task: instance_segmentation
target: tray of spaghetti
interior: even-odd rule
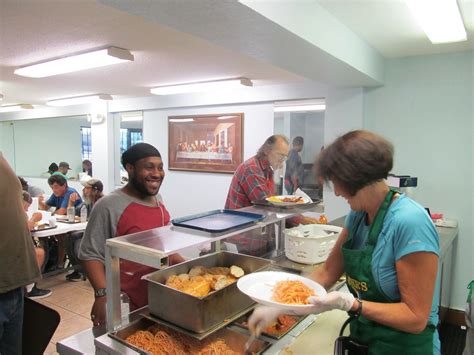
[[[232,318],[254,304],[253,300],[238,290],[236,281],[243,276],[260,270],[268,266],[271,262],[265,259],[246,255],[228,252],[218,252],[201,257],[154,272],[143,277],[148,283],[148,305],[150,314],[162,320],[194,333],[205,333],[212,329],[226,326],[224,321]]]
[[[263,330],[262,334],[270,337],[275,339],[279,339],[285,335],[299,323],[305,317],[293,315],[281,314],[274,323],[269,326]],[[233,324],[245,329],[248,329],[248,319],[253,311],[252,311],[236,320]]]
[[[109,333],[109,336],[140,353],[156,355],[158,354],[181,355],[189,354],[194,355],[229,355],[244,354],[245,344],[250,336],[241,333],[235,332],[226,328],[220,330],[216,333],[202,340],[198,340],[175,331],[162,325],[159,325],[148,319],[142,318],[123,327],[114,332]],[[247,353],[259,354],[266,350],[270,344],[257,338]]]
[[[236,284],[239,290],[260,304],[272,306],[280,308],[284,313],[299,314],[304,314],[306,310],[312,306],[308,299],[310,296],[322,296],[326,295],[326,291],[322,285],[310,279],[297,275],[289,273],[276,271],[266,271],[255,273],[241,277]]]

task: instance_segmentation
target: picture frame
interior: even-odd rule
[[[238,166],[243,162],[243,113],[223,113],[223,114],[168,116],[168,141],[169,145],[168,154],[168,170],[177,170],[233,174]]]

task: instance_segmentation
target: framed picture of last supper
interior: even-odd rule
[[[233,173],[242,162],[243,150],[243,113],[225,113],[227,114],[172,116],[168,117],[169,147],[169,170],[179,170],[224,173]]]

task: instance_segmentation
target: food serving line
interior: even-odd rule
[[[107,315],[107,329],[96,328],[87,330],[57,343],[57,351],[62,354],[73,354],[94,352],[98,354],[131,354],[144,353],[124,342],[125,337],[151,321],[197,339],[202,339],[215,333],[238,339],[239,348],[243,350],[245,343],[250,337],[248,330],[232,322],[253,309],[254,303],[248,298],[249,303],[240,305],[244,308],[227,317],[216,325],[207,324],[197,332],[190,331],[157,317],[160,298],[153,302],[154,294],[149,290],[149,305],[126,315],[122,314],[121,309],[120,275],[119,271],[120,259],[128,260],[159,269],[158,274],[176,268],[182,268],[181,264],[168,268],[168,257],[172,254],[211,243],[216,254],[209,255],[186,262],[187,266],[199,265],[218,254],[234,255],[238,257],[232,264],[245,263],[248,272],[260,271],[262,265],[252,266],[253,259],[258,260],[264,259],[224,252],[220,253],[220,243],[224,239],[247,232],[256,231],[264,232],[268,225],[275,225],[276,245],[274,252],[268,258],[265,270],[289,271],[295,273],[314,268],[314,265],[303,266],[289,261],[284,255],[284,229],[286,220],[305,211],[322,212],[322,205],[315,203],[300,205],[288,209],[257,205],[236,210],[244,214],[255,214],[261,216],[261,220],[219,233],[212,233],[171,225],[107,240],[106,245]],[[310,315],[301,318],[293,328],[281,337],[272,337],[262,334],[255,343],[255,352],[269,354],[278,353],[290,344],[306,329],[313,323],[318,316]],[[185,309],[179,299],[175,301],[174,306],[166,310],[178,314],[178,318],[194,317],[195,315],[184,314],[181,309]],[[235,294],[230,295],[228,291],[225,297],[229,297],[230,303]],[[170,294],[166,302],[172,301],[172,294]],[[232,288],[239,294],[235,283]],[[219,291],[231,290],[229,286]],[[178,269],[177,274],[184,271]]]

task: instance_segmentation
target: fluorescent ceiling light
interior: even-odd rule
[[[85,96],[75,97],[60,99],[51,100],[47,102],[47,105],[52,106],[60,106],[58,107],[66,106],[82,104],[96,102],[102,100],[112,100],[112,96],[107,94],[97,94],[93,95],[89,95]]]
[[[151,93],[157,95],[169,95],[185,93],[196,92],[219,90],[226,89],[237,88],[243,86],[253,86],[251,80],[244,78],[239,78],[237,79],[220,80],[216,81],[200,82],[173,85],[157,87],[150,90]]]
[[[93,68],[105,66],[134,60],[133,56],[128,50],[115,47],[110,47],[108,48],[65,57],[44,62],[23,67],[16,69],[14,73],[21,76],[39,78],[51,76]]]
[[[326,109],[325,100],[323,99],[312,99],[308,100],[290,100],[278,102],[275,102],[274,108],[274,112],[291,112],[314,111],[323,111]]]
[[[14,105],[0,106],[0,112],[4,113],[5,112],[11,112],[25,110],[31,109],[35,108],[31,105],[29,104],[16,104],[18,105]]]
[[[325,104],[321,104],[317,105],[305,105],[297,106],[299,105],[283,106],[275,107],[273,112],[291,112],[312,111],[324,111],[326,108]]]
[[[432,43],[444,43],[464,41],[467,39],[466,32],[456,0],[405,0],[407,5],[410,9],[418,22]]]
[[[142,121],[143,119],[143,117],[142,112],[129,112],[125,113],[122,113],[121,116],[121,121],[123,122],[127,122]]]
[[[183,123],[188,122],[193,122],[194,120],[193,118],[190,118],[186,119],[169,119],[169,122]]]

